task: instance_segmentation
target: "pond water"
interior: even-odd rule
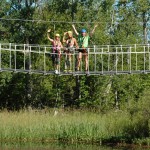
[[[144,149],[145,148],[139,148],[141,147],[137,148],[137,147],[135,148],[122,147],[118,148],[114,147],[100,146],[96,145],[76,144],[66,144],[62,143],[48,144],[43,144],[39,143],[35,144],[31,143],[1,143],[0,146],[0,150],[144,150]],[[149,149],[145,149],[146,150],[147,150]]]

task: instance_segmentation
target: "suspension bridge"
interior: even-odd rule
[[[133,74],[150,73],[150,44],[132,44],[130,45],[93,45],[88,48],[88,75],[102,75],[123,74]],[[31,73],[47,75],[51,74],[55,74],[54,69],[52,62],[51,56],[53,55],[52,50],[52,45],[36,45],[24,44],[4,43],[0,43],[0,72],[12,72],[19,73],[17,72],[33,74]],[[76,64],[78,55],[78,51],[75,50],[72,54],[71,52],[72,61],[71,72],[64,72],[65,68],[65,54],[62,49],[61,57],[60,62],[60,68],[58,71],[58,75],[85,75],[86,73],[84,70],[85,65],[83,59],[81,62],[81,66],[80,71],[76,71]]]

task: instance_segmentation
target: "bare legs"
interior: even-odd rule
[[[69,71],[71,71],[72,63],[71,62],[72,58],[70,57],[72,57],[71,53],[66,53],[65,56],[65,70],[66,72],[69,68]]]
[[[79,52],[78,56],[77,65],[77,71],[79,71],[81,63],[82,57],[83,54],[85,65],[85,71],[89,70],[88,69],[88,53],[84,52],[86,53]]]

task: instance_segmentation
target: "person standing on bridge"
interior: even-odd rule
[[[60,36],[57,32],[57,34],[55,34],[55,39],[51,39],[49,34],[51,31],[51,30],[50,28],[47,32],[47,36],[49,40],[52,44],[52,51],[53,55],[52,53],[52,59],[53,65],[55,69],[55,73],[58,74],[60,70],[60,60],[61,50],[63,47],[63,46],[60,40]]]
[[[83,55],[85,63],[85,70],[87,73],[88,69],[88,46],[90,39],[90,38],[93,34],[94,33],[97,26],[96,24],[93,29],[90,33],[89,35],[86,30],[87,29],[82,29],[80,34],[78,33],[75,27],[75,25],[72,25],[73,29],[75,33],[78,37],[79,51],[79,53],[77,63],[77,70],[78,72],[80,68],[81,58],[82,60],[82,55]]]
[[[73,36],[73,35],[72,31],[67,31],[69,32],[65,32],[63,38],[63,42],[65,45],[64,51],[66,55],[65,56],[65,70],[63,71],[67,72],[67,69],[70,74],[72,70],[71,71],[72,65],[71,61],[72,63],[72,54],[76,51],[74,50],[79,48],[78,47],[77,41]]]

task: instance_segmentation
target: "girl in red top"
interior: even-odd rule
[[[52,59],[55,70],[55,73],[58,74],[60,69],[60,60],[61,50],[63,47],[63,46],[60,40],[60,35],[59,34],[55,34],[55,39],[51,39],[49,35],[49,34],[51,31],[51,30],[50,28],[47,32],[47,36],[49,40],[52,44],[52,51],[53,55],[52,53]]]

